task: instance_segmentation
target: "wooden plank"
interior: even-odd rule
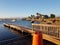
[[[58,45],[60,45],[60,40],[58,40],[55,38],[51,36],[46,34],[41,34],[43,35],[43,39],[47,40],[54,43]],[[19,26],[9,24],[10,26],[11,27],[16,28],[18,30],[30,33],[33,35],[33,31],[34,32],[31,28],[31,30],[27,28]]]
[[[60,40],[58,40],[53,37],[49,35],[43,34],[43,39],[47,40],[54,43],[58,45],[60,45]]]

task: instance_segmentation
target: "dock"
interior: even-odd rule
[[[23,33],[25,32],[26,33],[32,34],[34,31],[30,28],[25,27],[12,24],[4,23],[4,26],[9,28],[14,29]]]
[[[43,39],[46,40],[47,40],[57,45],[60,45],[60,26],[58,25],[54,25],[42,24],[32,24],[32,29],[25,27],[20,26],[12,24],[5,23],[4,26],[12,29],[16,29],[15,30],[23,32],[25,35],[25,33],[31,35],[33,35],[34,32],[37,31],[37,30],[42,32]]]

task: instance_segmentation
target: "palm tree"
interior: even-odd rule
[[[38,13],[35,14],[37,15],[36,18],[38,19],[42,17],[42,14]]]
[[[35,18],[35,15],[31,15],[31,18]]]

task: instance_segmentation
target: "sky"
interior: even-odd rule
[[[55,16],[60,16],[60,0],[0,0],[0,18],[4,18],[13,17],[27,17],[31,15],[32,14],[36,15],[37,12],[43,14],[44,14],[50,15],[52,13],[57,15]]]

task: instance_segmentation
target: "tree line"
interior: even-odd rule
[[[29,18],[38,18],[36,19],[43,18],[55,18],[56,17],[55,14],[50,14],[50,16],[41,14],[40,13],[36,13],[36,16],[34,15],[29,16]]]
[[[27,20],[33,19],[45,18],[43,19],[51,18],[55,18],[56,17],[55,14],[50,14],[50,16],[38,13],[35,14],[37,15],[31,15],[25,18],[22,19],[29,19]]]

